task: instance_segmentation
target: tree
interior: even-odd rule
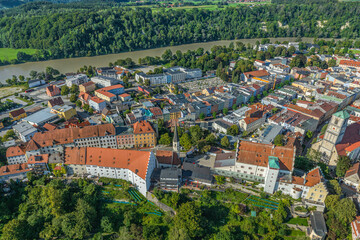
[[[239,129],[238,125],[234,125],[236,124],[232,125],[229,129],[228,127],[227,132],[228,135],[237,136],[239,133]]]
[[[284,136],[280,134],[281,135],[277,135],[274,139],[274,145],[279,146],[283,146],[284,142],[283,144],[283,138]]]
[[[158,225],[145,225],[143,228],[143,236],[145,240],[156,240],[163,239],[162,230],[160,226]]]
[[[234,111],[237,109],[237,105],[235,104],[234,105],[233,103],[232,108]]]
[[[203,237],[204,229],[201,225],[205,222],[204,221],[201,216],[201,209],[193,202],[188,202],[181,205],[180,206],[175,217],[174,218],[174,226],[178,229],[184,229],[189,237],[194,238],[201,238],[202,235]]]
[[[93,114],[94,110],[91,106],[88,110],[89,114]]]
[[[70,97],[70,101],[74,103],[77,101],[77,96],[74,94],[73,93]],[[80,103],[81,103],[81,102],[80,101]]]
[[[70,93],[73,93],[74,94],[79,92],[79,86],[74,84],[73,84],[70,89]]]
[[[205,118],[205,114],[202,112],[201,114],[200,112],[199,118],[202,120],[206,119]]]
[[[336,65],[336,60],[334,59],[330,59],[328,62],[328,67],[335,67]]]
[[[222,185],[226,183],[226,178],[224,176],[216,175],[215,178],[216,182],[218,185]]]
[[[306,134],[306,137],[309,139],[311,139],[313,135],[313,132],[309,130],[308,130]]]
[[[255,97],[253,96],[250,97],[250,102],[251,104],[254,103],[255,99]]]
[[[159,141],[159,144],[164,145],[169,145],[173,142],[172,141],[168,133],[164,133],[166,134],[162,134]]]
[[[223,114],[226,115],[228,114],[228,108],[224,108],[223,110]]]
[[[197,142],[203,138],[203,132],[199,125],[195,125],[195,126],[190,127],[189,132],[190,130],[191,137],[195,143]]]
[[[108,216],[104,216],[103,218],[102,216],[101,223],[101,228],[103,232],[107,233],[111,233],[115,230],[113,230],[113,225],[109,217]]]
[[[215,120],[216,118],[216,114],[217,116],[216,112],[213,112],[212,115]]]
[[[216,138],[214,134],[212,133],[210,133],[205,139],[206,143],[209,144],[214,144],[216,140]]]
[[[184,133],[180,138],[180,142],[179,140],[181,146],[185,148],[187,150],[189,150],[192,146],[191,138],[190,137],[188,133]]]
[[[2,234],[1,239],[6,240],[20,240],[27,239],[28,237],[28,232],[31,230],[27,228],[28,224],[24,221],[16,219],[13,219],[6,224],[5,224],[2,230]]]
[[[229,137],[225,136],[221,139],[221,144],[222,146],[227,148],[228,146],[229,148],[230,143],[228,138]]]
[[[325,124],[322,128],[320,134],[323,135],[324,135],[328,126],[328,124]]]
[[[82,106],[82,102],[79,100],[76,101],[76,106],[80,108]]]
[[[339,156],[336,166],[336,174],[338,177],[342,177],[345,176],[346,171],[350,168],[351,164],[351,161],[349,157],[345,156]]]
[[[334,194],[340,195],[342,194],[342,190],[338,181],[336,180],[331,180],[329,181],[328,182],[328,186],[330,190],[331,193]]]
[[[149,79],[145,79],[145,83],[144,81],[145,86],[150,86],[150,84],[151,84]]]
[[[61,87],[61,95],[64,95],[62,96],[67,95],[68,95],[70,91],[69,87],[65,85]]]
[[[84,104],[83,109],[86,111],[88,111],[90,107],[88,104]]]

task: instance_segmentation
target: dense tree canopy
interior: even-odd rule
[[[58,8],[50,4],[39,3],[26,6],[27,11],[15,10],[8,12],[3,12],[0,21],[0,47],[19,48],[32,48],[39,49],[37,58],[57,58],[105,54],[131,50],[166,46],[223,39],[259,38],[270,37],[321,37],[336,38],[343,37],[355,39],[359,37],[360,21],[357,17],[360,10],[360,5],[355,3],[336,3],[289,5],[273,4],[250,7],[244,6],[232,7],[216,10],[197,9],[183,10],[153,11],[149,8],[107,8],[99,10],[98,8],[76,8],[70,9]],[[29,57],[20,52],[19,57],[25,60]],[[163,59],[168,59],[169,53],[163,55]],[[261,59],[267,56],[259,53]],[[344,27],[348,21],[350,23],[348,27]],[[319,26],[318,21],[323,21]],[[38,14],[32,14],[39,10]]]

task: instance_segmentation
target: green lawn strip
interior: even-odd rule
[[[285,223],[291,224],[304,226],[308,226],[308,220],[306,218],[302,218],[296,217],[298,218],[293,218],[291,219],[287,222]]]
[[[17,59],[17,53],[20,52],[20,51],[30,55],[33,55],[36,51],[36,49],[20,49],[4,48],[0,48],[0,60],[7,60],[9,61],[13,59]]]

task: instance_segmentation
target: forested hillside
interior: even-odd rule
[[[188,43],[228,39],[276,37],[291,37],[350,38],[355,39],[359,37],[360,23],[360,5],[356,3],[331,3],[325,4],[313,4],[291,5],[273,4],[250,7],[244,6],[232,7],[216,10],[193,9],[189,10],[168,10],[162,9],[155,11],[149,8],[136,8],[120,7],[100,9],[96,8],[86,9],[63,9],[57,11],[52,4],[47,3],[46,7],[36,4],[20,6],[27,9],[18,13],[12,9],[10,13],[4,12],[0,22],[0,47],[7,48],[28,48],[49,50],[50,54],[49,58],[59,58],[81,56],[88,56],[151,48]]]

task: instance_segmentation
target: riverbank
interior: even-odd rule
[[[39,72],[45,70],[49,66],[60,71],[62,73],[74,72],[85,65],[89,65],[97,67],[108,66],[109,62],[114,62],[119,59],[132,58],[136,63],[139,58],[143,58],[147,56],[151,56],[153,57],[162,55],[166,49],[170,49],[173,53],[179,50],[185,52],[188,50],[195,50],[202,47],[206,52],[216,45],[227,46],[232,42],[234,43],[239,41],[245,44],[254,44],[258,41],[261,41],[260,37],[255,39],[221,40],[217,41],[197,43],[188,44],[150,49],[127,52],[89,57],[83,57],[51,60],[38,62],[29,62],[20,64],[1,66],[0,69],[0,82],[5,83],[6,79],[10,78],[14,75],[18,76],[22,75],[28,78],[30,71],[34,70]],[[286,41],[294,41],[297,39],[293,37],[289,37],[287,38],[268,38],[273,42],[277,41],[281,42]],[[302,38],[303,42],[313,43],[313,38]]]

